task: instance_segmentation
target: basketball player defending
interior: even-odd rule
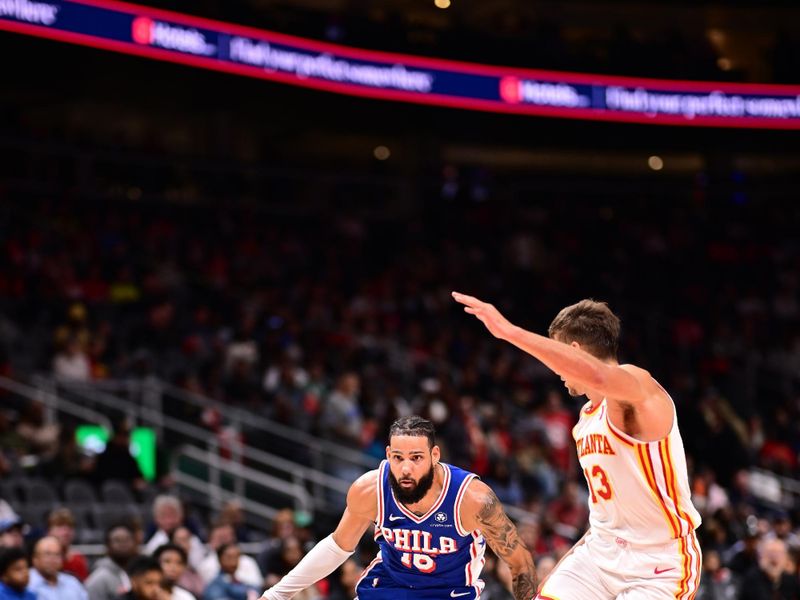
[[[362,574],[356,586],[357,600],[476,600],[484,586],[479,576],[484,562],[485,542],[511,568],[514,600],[532,600],[536,593],[535,570],[531,554],[522,542],[493,491],[473,474],[440,462],[440,449],[435,444],[433,424],[419,417],[411,416],[396,420],[391,427],[387,458],[378,469],[368,472],[353,483],[347,495],[347,506],[336,530],[312,549],[295,568],[262,596],[268,600],[286,600],[330,574],[349,557],[368,528],[374,525],[374,537],[381,550]]]
[[[694,532],[702,520],[691,502],[685,456],[672,399],[647,371],[632,365],[621,365],[616,361],[620,321],[605,304],[586,299],[561,311],[549,326],[549,338],[512,326],[493,305],[454,291],[453,298],[465,306],[465,311],[477,317],[495,337],[509,342],[538,359],[561,377],[571,396],[587,395],[588,400],[573,431],[581,466],[589,488],[590,529],[541,585],[537,598],[544,600],[646,600],[694,598],[700,578],[701,552]]]

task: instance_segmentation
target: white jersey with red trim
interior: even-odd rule
[[[614,426],[609,419],[606,399],[591,410],[588,404],[581,412],[580,420],[573,429],[580,464],[589,488],[590,525],[594,532],[622,539],[633,544],[646,545],[661,544],[687,536],[701,524],[701,517],[692,504],[684,449],[675,415],[669,434],[660,441],[644,442],[632,438]]]

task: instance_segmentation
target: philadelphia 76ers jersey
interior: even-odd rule
[[[417,598],[433,599],[456,598],[475,600],[484,588],[479,576],[484,563],[485,540],[479,531],[463,531],[460,516],[460,505],[468,485],[476,475],[443,463],[444,479],[440,495],[426,514],[418,517],[395,499],[390,483],[388,461],[383,461],[380,466],[377,487],[378,504],[375,539],[381,550],[362,575],[356,587],[359,600]]]

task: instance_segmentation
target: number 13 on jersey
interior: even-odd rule
[[[598,465],[584,468],[583,471],[587,481],[591,495],[592,502],[596,504],[599,497],[605,500],[610,500],[612,497],[612,490],[605,471]]]

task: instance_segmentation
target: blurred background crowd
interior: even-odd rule
[[[375,223],[353,217],[332,221],[278,219],[235,207],[210,211],[138,204],[56,206],[50,202],[12,208],[5,217],[3,278],[6,347],[25,350],[5,354],[4,373],[33,367],[72,380],[156,376],[301,431],[331,439],[380,459],[391,420],[413,412],[433,419],[446,459],[480,474],[506,503],[521,507],[537,517],[520,525],[524,537],[546,569],[581,535],[587,518],[586,497],[570,434],[579,406],[540,364],[490,338],[464,318],[448,297],[451,287],[490,297],[516,322],[541,332],[559,307],[588,293],[607,300],[624,319],[622,358],[649,367],[675,398],[691,469],[693,498],[705,518],[700,534],[706,556],[708,584],[741,587],[762,568],[754,551],[760,542],[776,539],[795,580],[799,547],[796,505],[776,496],[760,468],[791,478],[797,477],[799,321],[797,286],[798,247],[793,233],[793,212],[763,204],[688,200],[680,205],[695,218],[696,229],[682,227],[674,204],[662,212],[645,203],[620,205],[576,202],[492,210],[491,203],[450,203],[415,222]],[[74,429],[63,423],[47,423],[41,406],[9,398],[2,423],[3,471],[6,478],[43,476],[59,485],[56,502],[69,482],[81,477],[106,494],[109,481],[126,480],[134,501],[149,507],[157,490],[172,485],[167,471],[148,488],[128,452],[129,434],[122,422],[105,452],[93,457],[74,447]],[[299,555],[320,530],[309,525],[299,537],[291,513],[285,530],[238,531],[234,517],[200,515],[190,530],[198,539],[193,568],[226,543],[257,540],[272,549],[288,544]],[[183,514],[177,503],[171,510],[180,515],[164,525],[145,511],[132,535],[131,554],[157,528],[164,534],[144,547],[151,553],[172,538]],[[175,414],[217,433],[226,425],[223,413]],[[285,453],[253,429],[240,432],[246,444]],[[614,242],[597,262],[592,252],[609,239],[599,222],[614,230]],[[262,552],[253,586],[274,572]],[[44,522],[34,522],[29,535],[48,532]],[[232,526],[214,534],[226,517]],[[745,226],[758,218],[758,230]]]

